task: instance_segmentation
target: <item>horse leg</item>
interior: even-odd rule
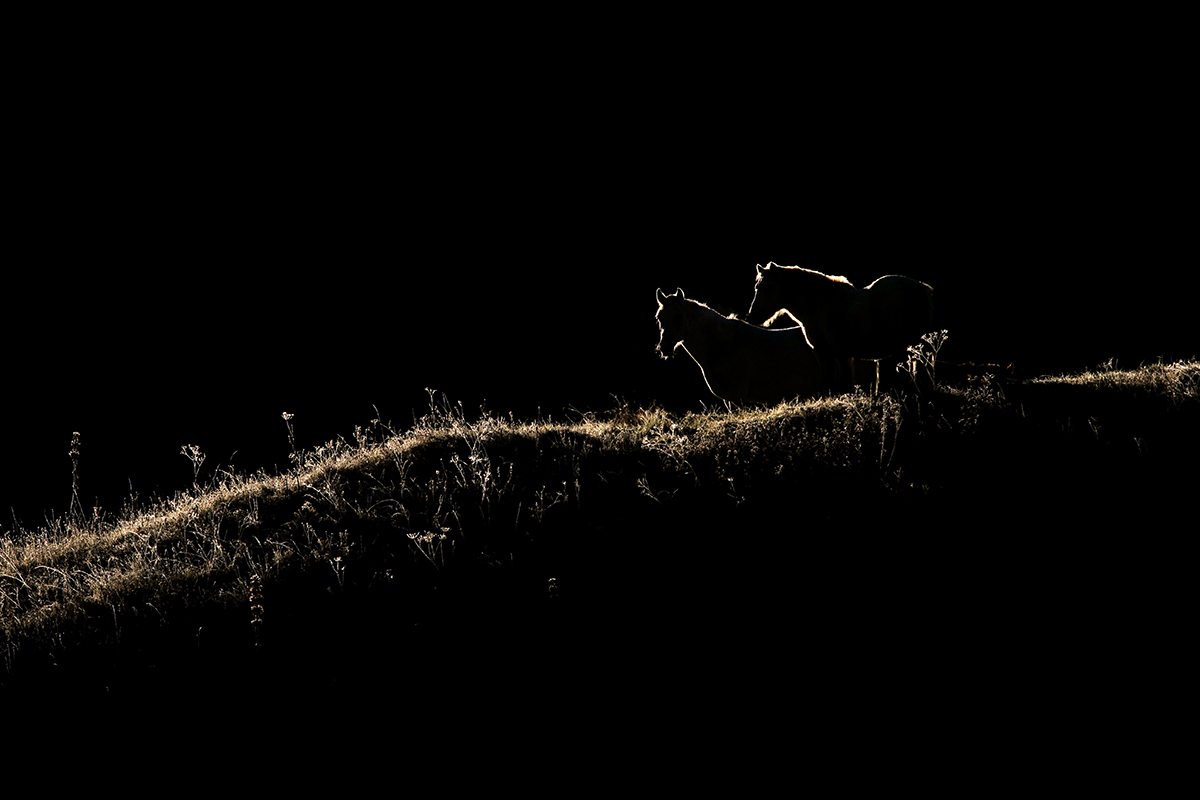
[[[836,360],[839,373],[839,379],[836,388],[836,393],[853,393],[859,381],[858,374],[858,367],[855,359],[851,358],[840,358]]]

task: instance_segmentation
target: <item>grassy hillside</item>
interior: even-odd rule
[[[1009,383],[988,376],[930,377],[883,396],[841,396],[810,403],[681,414],[617,404],[608,412],[533,422],[469,413],[432,393],[429,414],[405,431],[374,421],[353,438],[299,454],[284,474],[218,475],[169,501],[116,514],[74,512],[37,531],[8,531],[0,541],[0,685],[11,698],[153,692],[329,691],[364,699],[426,696],[432,706],[552,692],[691,705],[677,692],[681,675],[746,704],[793,702],[795,685],[854,685],[875,695],[914,679],[952,694],[987,686],[985,704],[1009,709],[1036,687],[1057,686],[1061,703],[1080,703],[1132,663],[1173,669],[1184,556],[1193,540],[1192,463],[1200,437],[1200,363],[1178,363]],[[902,697],[931,696],[907,682]]]

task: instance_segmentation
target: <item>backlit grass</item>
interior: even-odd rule
[[[1154,509],[1183,504],[1200,429],[1199,364],[1194,361],[1007,383],[985,377],[961,385],[919,384],[877,396],[856,394],[770,408],[682,413],[624,405],[554,423],[471,414],[432,394],[429,414],[404,431],[375,421],[352,437],[301,453],[283,474],[217,472],[206,484],[199,479],[203,453],[183,448],[196,467],[194,487],[170,499],[113,515],[77,508],[37,530],[6,531],[0,541],[0,679],[5,690],[115,692],[183,685],[318,682],[350,689],[382,685],[416,664],[474,674],[529,673],[548,641],[559,656],[604,643],[645,653],[691,651],[708,637],[828,637],[835,629],[891,638],[904,619],[908,632],[893,644],[909,648],[930,630],[997,631],[1002,617],[1033,625],[1035,605],[1059,614],[1066,593],[1097,592],[1100,607],[1135,600],[1130,585],[1145,589],[1156,563],[1172,568],[1179,525],[1136,531]],[[490,654],[485,665],[462,655],[476,646]]]

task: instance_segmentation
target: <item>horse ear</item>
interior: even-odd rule
[[[686,299],[685,295],[682,289],[678,287],[677,288],[676,292],[680,299]]]
[[[662,291],[661,288],[656,288],[656,299],[661,305],[666,296]]]

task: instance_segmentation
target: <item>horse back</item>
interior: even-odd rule
[[[905,348],[934,328],[932,288],[924,283],[901,275],[887,275],[878,279],[857,294],[847,314],[842,318],[844,323],[839,338],[850,355],[862,358],[886,357],[904,352]]]

